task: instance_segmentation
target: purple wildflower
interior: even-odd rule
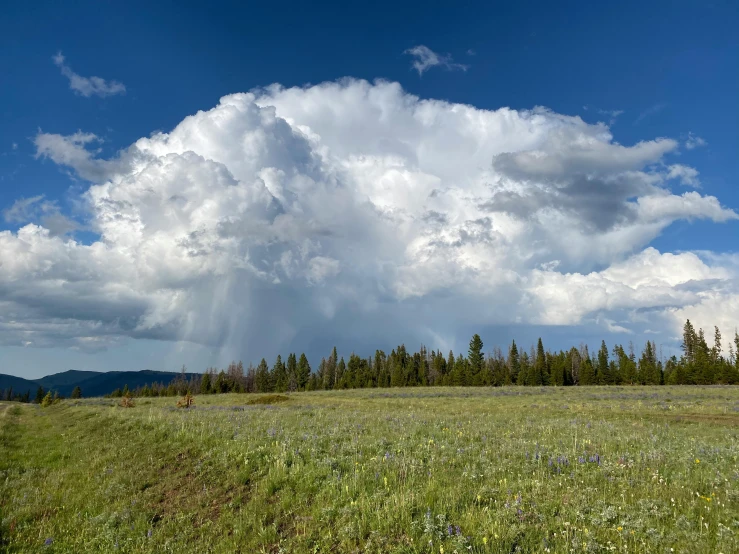
[[[44,543],[46,546],[50,546],[53,542],[53,539],[51,538],[47,538]]]

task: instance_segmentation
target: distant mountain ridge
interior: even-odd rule
[[[31,398],[33,398],[38,388],[38,383],[34,381],[25,379],[19,377],[8,375],[0,374],[0,390],[5,391],[11,387],[14,393],[18,393],[22,395],[29,391]],[[0,399],[4,399],[1,396]]]
[[[166,386],[172,381],[182,375],[181,373],[149,370],[133,371],[122,371],[102,372],[69,370],[33,380],[29,380],[10,375],[0,374],[0,390],[6,390],[12,386],[14,393],[24,394],[29,390],[32,399],[39,385],[43,387],[45,391],[51,390],[57,392],[62,396],[69,397],[76,386],[81,387],[83,397],[101,396],[112,393],[115,389],[122,389],[127,385],[131,390],[155,383],[160,383]],[[186,373],[184,378],[189,379],[196,374]]]
[[[60,373],[54,374],[34,380],[46,389],[54,389],[57,387],[73,386],[88,379],[101,374],[103,372],[89,371],[68,370]]]

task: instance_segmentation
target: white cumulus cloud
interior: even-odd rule
[[[92,183],[82,199],[97,240],[87,245],[53,232],[40,220],[0,235],[0,335],[6,344],[61,345],[92,350],[133,338],[184,341],[222,348],[236,356],[274,352],[296,344],[309,346],[327,337],[384,348],[400,335],[435,345],[451,343],[458,327],[518,323],[566,325],[599,322],[606,330],[626,332],[646,321],[673,330],[678,316],[736,292],[737,266],[704,253],[660,253],[647,245],[674,221],[681,219],[732,220],[738,215],[711,196],[672,193],[669,158],[679,145],[672,139],[651,139],[631,145],[616,144],[607,126],[537,108],[530,111],[492,110],[414,97],[395,83],[346,80],[302,88],[271,87],[224,97],[214,108],[187,117],[169,132],[142,138],[109,159],[100,158],[95,135],[80,132],[70,136],[39,133],[35,140],[38,155],[68,168]],[[32,197],[9,209],[12,214],[27,213],[44,199]]]

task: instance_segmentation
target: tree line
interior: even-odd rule
[[[244,368],[243,362],[233,362],[225,369],[208,368],[202,375],[186,376],[186,368],[169,383],[154,383],[131,390],[127,386],[112,392],[111,397],[134,396],[148,397],[237,392],[249,393],[328,390],[360,388],[430,386],[507,386],[677,385],[739,384],[739,335],[735,332],[733,340],[728,346],[728,356],[723,354],[722,337],[718,327],[714,328],[713,344],[709,346],[703,329],[696,330],[688,319],[683,327],[682,354],[663,359],[653,341],[647,341],[638,357],[632,343],[625,347],[619,343],[609,350],[604,340],[597,352],[591,353],[587,345],[554,352],[545,349],[541,339],[526,352],[513,341],[505,353],[497,347],[488,355],[483,354],[483,342],[478,334],[473,335],[466,355],[429,350],[422,346],[417,352],[410,353],[402,344],[388,354],[378,349],[373,356],[364,358],[352,353],[347,359],[338,356],[336,348],[313,369],[305,355],[289,354],[285,361],[280,354],[270,367],[264,358],[256,367]],[[10,390],[0,392],[0,399],[31,402],[30,393],[20,395]],[[34,401],[40,403],[47,393],[40,386]],[[72,394],[73,398],[82,396],[82,391],[77,387]]]
[[[31,403],[31,395],[30,390],[26,390],[26,392],[21,394],[20,392],[14,391],[12,387],[7,388],[9,389],[0,389],[0,400],[21,402],[26,403]],[[54,402],[65,399],[55,391],[45,390],[40,384],[32,403],[40,404],[41,404],[47,396],[50,401]],[[82,389],[78,386],[73,389],[73,390],[70,396],[73,399],[77,399],[82,397]]]
[[[364,358],[352,353],[347,359],[338,356],[335,346],[328,358],[322,358],[316,369],[312,369],[305,354],[289,354],[285,361],[279,354],[271,368],[264,358],[255,368],[252,364],[246,370],[241,362],[233,362],[223,370],[209,368],[202,374],[186,379],[184,366],[180,376],[168,384],[152,384],[132,390],[117,390],[110,396],[181,396],[187,393],[208,394],[235,392],[249,393],[327,390],[359,388],[429,386],[506,386],[677,385],[739,384],[739,336],[736,332],[727,356],[723,356],[721,332],[714,327],[713,345],[709,347],[703,329],[696,330],[688,319],[683,330],[682,355],[663,359],[653,341],[647,341],[638,357],[631,343],[626,347],[619,344],[609,350],[604,340],[597,352],[591,353],[587,345],[554,352],[545,349],[541,339],[526,352],[513,341],[505,353],[497,347],[488,355],[483,354],[483,342],[478,334],[473,335],[466,355],[429,350],[422,346],[417,352],[411,353],[402,344],[388,354],[378,349],[373,356]]]

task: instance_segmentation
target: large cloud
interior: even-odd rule
[[[617,144],[604,124],[593,125],[543,109],[490,111],[411,96],[394,83],[347,80],[305,88],[274,87],[224,97],[216,108],[187,117],[173,131],[143,138],[107,161],[89,148],[99,140],[89,132],[67,136],[38,134],[37,154],[69,168],[92,183],[84,198],[98,241],[83,245],[34,224],[0,234],[0,324],[5,343],[100,348],[128,337],[185,340],[224,348],[237,355],[256,350],[266,353],[327,335],[393,341],[399,328],[435,346],[459,326],[510,323],[578,324],[589,320],[603,321],[608,329],[627,330],[650,314],[650,323],[671,325],[689,311],[733,293],[737,267],[690,253],[663,254],[645,246],[675,220],[700,218],[721,222],[738,217],[715,198],[691,192],[676,196],[668,189],[671,179],[698,174],[691,168],[667,163],[679,143],[663,137],[629,146]]]

